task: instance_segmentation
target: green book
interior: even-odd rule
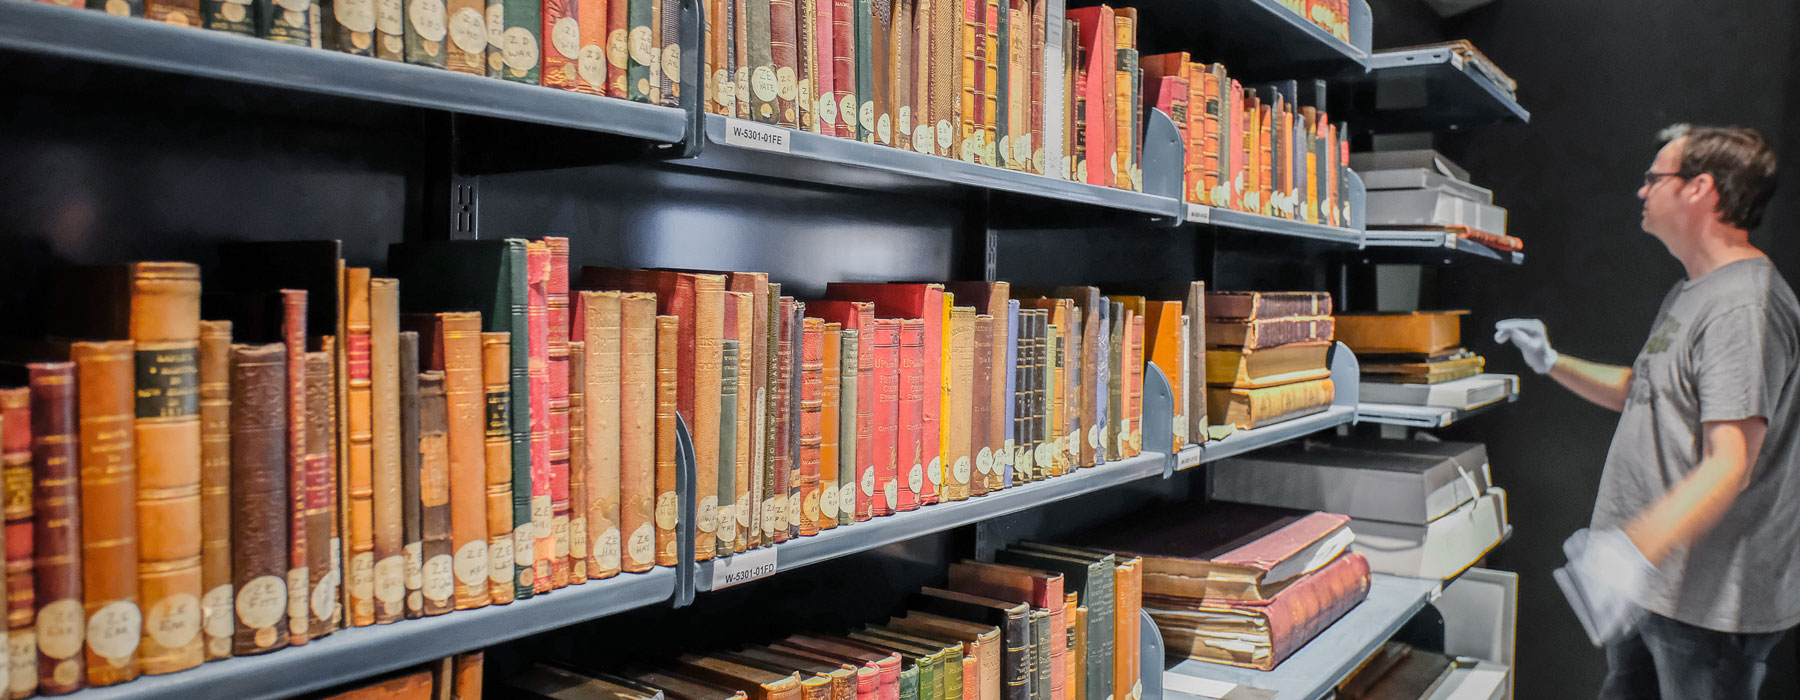
[[[735,504],[736,485],[735,480],[738,390],[739,340],[726,339],[722,340],[720,445],[718,479],[719,502]],[[731,505],[721,507],[718,517],[717,540],[717,556],[724,557],[734,553],[737,517]]]
[[[508,80],[535,85],[539,83],[540,72],[541,24],[541,4],[537,2],[516,2],[504,2],[502,14],[504,29],[500,38],[501,77]],[[490,68],[493,59],[490,53]]]
[[[406,63],[442,68],[447,66],[448,48],[446,41],[448,37],[448,17],[444,0],[412,0],[407,7],[404,30],[404,59]]]
[[[1033,643],[1032,653],[1033,657],[1032,696],[1041,700],[1049,700],[1052,696],[1052,680],[1054,668],[1052,661],[1052,636],[1050,611],[1046,609],[1033,609],[1029,618],[1029,622]]]
[[[765,378],[765,421],[769,427],[764,431],[764,459],[758,469],[759,493],[762,500],[761,516],[757,521],[761,528],[760,536],[765,546],[773,545],[773,533],[778,524],[772,516],[778,512],[776,505],[774,456],[777,448],[777,431],[773,429],[774,418],[778,413],[777,393],[775,389],[778,383],[780,330],[780,305],[781,287],[779,283],[769,283],[768,288],[767,340]]]
[[[1114,627],[1116,605],[1114,599],[1115,555],[1110,553],[1039,543],[1025,542],[997,553],[994,559],[998,562],[1063,573],[1065,590],[1077,591],[1079,603],[1088,609],[1088,653],[1086,659],[1086,698],[1103,698],[1113,695],[1112,673],[1115,650]]]
[[[859,331],[846,329],[841,332],[840,374],[839,463],[839,510],[838,519],[840,526],[853,524],[856,500],[862,497],[857,482],[857,418],[858,394],[857,367],[859,362],[858,347]]]
[[[514,338],[525,338],[527,326],[526,242],[522,239],[439,241],[394,244],[389,248],[388,273],[401,281],[403,313],[426,313],[440,311],[480,311],[484,332],[507,332]],[[531,513],[531,447],[529,357],[528,342],[510,343],[510,431],[513,501],[515,598],[523,599],[534,596]],[[490,556],[505,556],[505,551]]]
[[[920,664],[916,660],[902,667],[899,677],[898,700],[925,700],[920,695],[921,677],[922,673]]]
[[[873,142],[874,117],[873,86],[872,8],[869,0],[854,0],[855,17],[853,30],[855,57],[855,83],[857,111],[853,116],[858,141]]]
[[[311,45],[311,13],[310,0],[255,0],[254,5],[256,18],[257,36],[282,43],[306,46]]]

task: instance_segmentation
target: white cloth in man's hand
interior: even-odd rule
[[[1614,528],[1591,530],[1583,528],[1564,541],[1564,551],[1569,563],[1553,571],[1553,576],[1574,610],[1591,642],[1596,646],[1618,639],[1632,630],[1647,613],[1637,603],[1652,581],[1657,571],[1622,531]]]
[[[1556,365],[1559,355],[1551,346],[1547,338],[1547,329],[1540,319],[1508,319],[1497,322],[1494,337],[1495,342],[1512,344],[1518,348],[1527,364],[1538,374],[1546,374]]]

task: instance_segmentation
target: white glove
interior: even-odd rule
[[[1544,374],[1550,371],[1557,363],[1559,355],[1550,345],[1547,336],[1547,329],[1540,319],[1508,319],[1497,322],[1494,340],[1498,343],[1510,343],[1518,348],[1527,364],[1538,374]]]
[[[1553,571],[1553,577],[1570,603],[1590,640],[1597,648],[1630,632],[1647,614],[1636,602],[1648,588],[1657,572],[1622,531],[1615,528],[1592,530],[1583,528],[1564,542],[1564,551],[1569,560],[1568,564]]]

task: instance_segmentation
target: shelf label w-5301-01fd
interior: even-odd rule
[[[725,141],[727,145],[785,153],[789,152],[789,133],[787,129],[772,125],[731,118],[726,118],[726,136]]]
[[[711,590],[716,590],[773,575],[777,570],[776,548],[766,547],[712,560]]]

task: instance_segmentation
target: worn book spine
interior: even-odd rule
[[[655,523],[656,531],[655,540],[656,562],[658,566],[676,566],[678,554],[676,531],[678,509],[676,483],[677,455],[677,434],[676,417],[678,374],[677,364],[679,320],[676,316],[655,316],[656,378],[655,429],[656,489]]]
[[[622,99],[629,99],[631,95],[629,84],[629,70],[631,65],[630,48],[630,31],[634,17],[630,12],[640,4],[629,0],[611,0],[608,5],[604,22],[605,28],[604,54],[607,65],[606,87],[604,92],[607,96]]]
[[[971,419],[970,444],[972,469],[969,473],[969,495],[979,496],[989,493],[989,479],[993,471],[993,452],[990,446],[990,435],[992,411],[993,330],[994,316],[987,314],[975,315],[972,330],[971,384],[970,411]]]
[[[929,487],[935,486],[926,478],[925,457],[921,450],[924,406],[929,387],[929,380],[924,373],[924,324],[916,319],[899,320],[898,368],[896,378],[899,404],[894,432],[893,459],[897,498],[892,504],[895,511],[914,511],[921,505]],[[937,494],[935,487],[928,491],[934,499]]]
[[[969,497],[972,468],[973,385],[975,381],[974,367],[975,339],[975,308],[966,306],[957,306],[952,309],[950,326],[946,329],[951,350],[951,401],[949,413],[944,418],[950,429],[950,439],[945,452],[945,467],[943,479],[944,501],[965,500]]]
[[[1017,314],[1017,335],[1015,355],[1016,359],[1012,370],[1014,387],[1009,404],[1012,410],[1011,431],[1014,438],[1010,452],[1012,459],[1011,484],[1026,483],[1033,480],[1032,460],[1033,456],[1029,439],[1029,400],[1031,392],[1031,366],[1033,355],[1032,341],[1034,310],[1018,309]]]
[[[132,443],[133,357],[131,341],[75,342],[69,350],[75,366],[75,402],[78,415],[80,530],[85,619],[92,621],[85,654],[88,686],[105,686],[137,678],[136,652],[139,641],[136,572],[137,558],[135,503],[135,454]]]
[[[693,386],[691,434],[694,446],[697,513],[696,518],[696,560],[708,560],[715,551],[721,506],[730,506],[719,492],[721,407],[717,400],[721,385],[722,341],[724,337],[724,277],[711,274],[694,274],[693,279],[693,365],[691,379]]]
[[[1018,300],[1008,300],[1006,311],[1007,342],[1002,363],[1004,378],[1003,393],[999,400],[1002,414],[1001,424],[1004,435],[1001,452],[997,459],[997,470],[1001,472],[1001,487],[1006,488],[1014,485],[1017,467],[1017,456],[1018,434],[1016,422],[1020,339],[1019,306]]]
[[[748,59],[742,92],[748,95],[749,118],[762,123],[776,123],[779,91],[779,83],[771,39],[772,12],[770,0],[746,0],[746,36],[748,44]]]
[[[585,380],[587,362],[585,341],[573,340],[569,343],[570,356],[568,366],[571,378],[569,396],[569,425],[570,468],[569,491],[571,509],[568,530],[570,572],[569,584],[585,583],[588,579],[588,567],[591,560],[588,535],[588,522],[591,503],[588,492],[587,431],[586,424],[588,407]]]
[[[374,56],[374,33],[376,21],[375,0],[332,0],[323,5],[320,27],[323,48],[340,52],[363,56]],[[154,0],[147,4],[147,17],[153,10],[154,6],[162,3]]]
[[[817,33],[817,0],[793,0],[796,20],[796,53],[793,98],[796,108],[797,129],[818,133],[815,111],[816,103],[811,100],[812,90],[817,81],[818,38]]]
[[[539,78],[541,85],[567,90],[575,90],[580,81],[578,60],[580,47],[581,19],[579,0],[542,0],[541,11],[541,35],[543,43],[539,52],[541,62]]]
[[[449,35],[448,14],[444,0],[409,0],[405,9],[404,56],[406,62],[440,68],[447,67],[447,55],[446,40]]]
[[[345,277],[346,370],[348,394],[346,493],[348,515],[346,588],[350,623],[355,626],[374,625],[374,466],[373,399],[370,306],[369,302],[370,278],[368,268],[348,268]]]
[[[870,72],[871,94],[866,100],[871,106],[873,142],[885,145],[893,145],[893,119],[895,115],[895,98],[896,87],[892,82],[896,56],[893,44],[893,22],[896,0],[870,0],[869,56],[872,61]]]
[[[896,471],[896,460],[900,411],[900,345],[901,323],[899,319],[877,319],[874,324],[874,352],[875,358],[874,377],[876,392],[874,404],[874,484],[871,514],[878,517],[893,514],[899,502],[899,486]]]
[[[660,341],[657,334],[656,300],[652,294],[627,292],[620,297],[619,382],[618,535],[622,550],[620,567],[626,572],[643,572],[657,564],[658,536],[655,520],[655,506],[659,485],[658,365]]]
[[[200,0],[203,24],[207,29],[249,36],[257,36],[256,7],[250,2],[243,2],[239,0]]]
[[[284,398],[285,350],[280,344],[260,345],[233,345],[231,361],[232,421],[232,482],[233,560],[235,596],[234,655],[265,653],[287,646],[288,637],[285,631],[287,554],[286,409]]]
[[[586,499],[575,507],[585,510],[586,537],[591,555],[583,565],[589,578],[603,578],[615,575],[621,570],[621,402],[623,367],[621,357],[622,301],[620,292],[582,291],[578,303],[582,344],[587,355],[583,373],[571,382],[582,385],[586,403],[583,419],[585,436],[584,453]]]
[[[405,558],[405,618],[414,619],[424,615],[425,598],[422,592],[425,556],[423,546],[422,522],[424,505],[421,490],[422,466],[419,332],[404,331],[399,334],[399,359],[400,413],[402,501],[402,539]]]
[[[198,266],[186,263],[137,263],[131,266],[130,327],[136,367],[134,417],[137,475],[136,521],[160,524],[140,532],[137,574],[140,604],[144,613],[144,635],[139,648],[139,666],[148,674],[168,673],[199,665],[204,659],[201,636],[201,540],[201,421],[198,383],[200,334]],[[8,511],[9,535],[14,522],[10,497]],[[27,508],[22,517],[28,521],[33,513]],[[11,680],[21,680],[16,666]],[[30,586],[23,587],[29,601]]]
[[[776,361],[773,397],[774,411],[772,437],[771,484],[766,496],[773,506],[765,515],[765,528],[774,544],[788,540],[787,524],[789,519],[789,474],[793,467],[789,433],[794,427],[789,420],[795,352],[791,339],[791,309],[793,301],[792,297],[780,297],[778,302],[776,318],[770,324],[778,330],[775,356]]]
[[[305,353],[306,387],[306,535],[310,545],[308,549],[308,577],[304,587],[304,603],[313,637],[331,633],[331,615],[338,592],[336,582],[331,578],[333,555],[331,525],[336,513],[334,494],[335,440],[336,413],[334,400],[335,382],[333,367],[333,337],[321,338],[323,350]]]
[[[405,0],[375,0],[375,40],[374,55],[378,58],[394,61],[403,61],[405,52],[404,36],[405,32]]]
[[[800,477],[801,467],[800,457],[801,447],[801,385],[802,373],[801,368],[804,315],[804,302],[794,300],[789,311],[788,339],[792,348],[791,363],[788,381],[788,393],[789,401],[786,412],[789,429],[785,448],[790,456],[787,484],[787,536],[791,539],[799,536],[801,501]]]
[[[608,24],[612,5],[625,3],[627,0],[578,0],[577,13],[579,26],[574,39],[576,47],[572,65],[575,74],[574,89],[580,92],[598,95],[606,94],[609,75],[607,52],[609,31]],[[563,36],[555,40],[567,44],[566,27]],[[559,43],[558,50],[566,47]]]
[[[800,387],[799,450],[798,454],[799,534],[805,536],[817,534],[821,515],[819,507],[823,410],[823,320],[816,318],[805,318],[801,330]]]
[[[530,419],[530,437],[531,515],[533,550],[533,587],[535,593],[546,593],[552,589],[551,561],[555,553],[553,484],[550,465],[549,380],[548,343],[549,339],[548,290],[550,275],[550,252],[546,243],[538,240],[527,243],[527,325],[528,371],[531,394],[526,406]]]
[[[538,84],[540,73],[539,65],[541,20],[541,4],[537,2],[516,2],[508,1],[502,3],[503,24],[504,28],[500,38],[501,78],[529,84]]]
[[[231,654],[231,626],[214,620],[231,621],[231,560],[230,494],[231,486],[230,385],[229,373],[231,330],[230,321],[202,321],[200,325],[200,340],[198,356],[199,410],[202,426],[201,459],[201,516],[203,612],[206,660],[229,658]]]
[[[548,334],[546,350],[547,381],[546,422],[548,429],[547,457],[550,482],[552,551],[550,562],[550,584],[553,589],[568,586],[571,569],[571,507],[570,392],[570,313],[568,260],[569,246],[567,237],[547,237],[542,240],[549,254],[549,267],[545,288],[546,317]]]
[[[737,425],[735,419],[739,401],[738,372],[739,341],[733,337],[722,340],[721,387],[719,392],[721,416],[732,416],[732,420],[721,421],[720,440],[720,453],[721,465],[717,487],[722,499],[736,491],[735,479],[736,475],[735,463],[737,459]],[[718,514],[718,527],[714,544],[717,556],[722,557],[733,555],[736,536],[735,505],[720,508]]]
[[[924,404],[921,452],[927,478],[936,487],[926,502],[935,503],[939,500],[944,471],[952,465],[946,458],[946,447],[950,441],[950,425],[947,421],[951,399],[951,389],[948,385],[951,362],[951,349],[948,340],[953,295],[945,292],[942,285],[927,285],[924,296],[924,343],[927,350],[924,354],[924,375],[926,383],[937,382],[936,401],[928,390]]]
[[[858,409],[860,405],[860,331],[851,329],[841,331],[839,404],[838,489],[838,525],[850,525],[861,514],[866,517],[867,498],[861,495],[859,480],[859,449],[863,449],[858,434]]]
[[[837,135],[838,105],[833,93],[835,88],[836,54],[834,47],[836,1],[832,0],[802,0],[812,6],[812,57],[809,74],[811,91],[802,97],[810,107],[813,117],[809,130],[825,135]]]
[[[514,578],[512,464],[510,429],[511,419],[510,380],[510,334],[503,332],[483,332],[481,336],[484,397],[484,457],[486,488],[486,524],[489,559],[489,593],[492,604],[505,604],[514,600]]]
[[[287,445],[288,457],[286,467],[288,481],[289,517],[289,566],[287,577],[288,609],[287,632],[290,646],[304,645],[310,637],[306,582],[309,578],[305,519],[307,476],[305,461],[306,416],[305,369],[307,294],[306,290],[284,289],[280,291],[282,315],[281,333],[286,352]]]
[[[449,474],[448,496],[451,516],[451,544],[456,585],[455,600],[457,609],[480,607],[489,603],[489,585],[486,438],[483,407],[484,393],[482,374],[481,319],[478,312],[447,312],[438,315],[440,337],[437,344],[442,354],[445,398],[447,402]]]
[[[4,507],[8,522],[0,542],[6,548],[7,568],[4,577],[0,577],[0,591],[7,603],[7,623],[0,627],[0,639],[6,643],[7,661],[0,670],[0,694],[10,698],[28,696],[36,687],[36,650],[30,623],[33,608],[30,563],[31,536],[30,529],[30,479],[31,437],[29,387],[0,389],[0,481],[4,481]],[[21,500],[24,504],[22,520],[16,517]],[[23,481],[16,476],[23,470]]]
[[[415,375],[417,409],[413,413],[416,427],[419,480],[418,496],[421,506],[422,558],[419,593],[422,614],[430,616],[445,614],[455,609],[455,573],[452,538],[453,520],[448,403],[445,391],[445,372],[433,369]]]
[[[657,76],[659,88],[656,103],[671,107],[679,106],[681,48],[679,43],[680,9],[681,3],[677,0],[660,0],[657,12],[659,30],[656,34],[657,63],[652,72]]]
[[[432,64],[455,72],[476,75],[485,75],[487,71],[488,34],[484,0],[444,0],[444,40],[440,40],[442,57]],[[430,4],[434,0],[419,0]]]
[[[894,4],[890,46],[893,63],[891,70],[892,145],[903,150],[914,150],[912,143],[916,101],[914,77],[912,73],[914,66],[914,30],[912,22],[915,15],[916,0],[897,0]]]
[[[754,330],[756,312],[754,291],[735,291],[742,281],[735,273],[732,278],[733,292],[727,295],[728,303],[734,305],[735,329],[728,329],[739,342],[737,377],[738,393],[735,416],[728,417],[735,422],[735,449],[733,509],[735,535],[733,539],[733,552],[743,552],[752,546],[751,519],[753,464],[755,457],[753,424],[756,401],[754,387],[759,376],[755,367],[755,356],[764,343]]]
[[[835,113],[835,135],[842,138],[856,138],[858,98],[857,93],[858,62],[862,58],[857,52],[855,29],[857,25],[857,5],[855,0],[829,0],[831,7],[831,81],[829,99],[834,102],[830,110]],[[828,109],[821,104],[821,110]]]
[[[1126,356],[1124,342],[1129,321],[1124,305],[1118,302],[1111,302],[1111,312],[1108,331],[1108,409],[1109,422],[1103,426],[1102,440],[1109,460],[1118,460],[1126,456],[1119,450],[1126,433],[1122,426],[1127,424],[1129,407],[1124,402],[1126,379],[1129,370],[1125,365]]]
[[[817,524],[820,529],[832,529],[837,526],[840,511],[839,500],[841,432],[840,428],[842,337],[842,325],[834,322],[822,325],[821,410],[819,469],[819,519]]]
[[[775,505],[773,487],[775,470],[777,403],[777,380],[779,357],[781,295],[779,283],[770,283],[759,309],[765,309],[763,382],[765,391],[759,403],[764,414],[757,420],[762,429],[759,441],[761,456],[753,482],[752,501],[756,510],[753,528],[758,538],[757,546],[772,546],[774,525],[772,521]]]
[[[1145,359],[1144,352],[1145,316],[1133,314],[1132,320],[1129,350],[1130,355],[1128,392],[1127,396],[1128,406],[1129,434],[1127,444],[1130,457],[1142,452],[1142,416],[1143,382]]]
[[[372,467],[374,544],[373,588],[375,603],[375,623],[384,624],[402,619],[404,612],[404,567],[403,530],[399,393],[399,330],[398,281],[391,278],[371,278],[369,286],[373,451]]]
[[[306,0],[254,0],[248,9],[254,17],[256,36],[285,44],[308,46],[311,42],[310,2]]]
[[[29,492],[36,520],[31,534],[35,599],[36,648],[35,669],[40,694],[65,694],[82,688],[86,677],[83,652],[85,625],[81,547],[81,520],[78,478],[80,466],[77,419],[76,364],[71,362],[44,362],[27,364],[30,399],[31,450]]]
[[[1044,368],[1040,383],[1042,387],[1042,405],[1037,414],[1039,421],[1036,430],[1040,438],[1036,450],[1036,463],[1047,470],[1049,476],[1060,476],[1066,473],[1068,465],[1064,462],[1056,440],[1057,419],[1060,415],[1057,389],[1062,374],[1061,355],[1062,330],[1056,323],[1046,324],[1044,352]]]
[[[1006,79],[1008,55],[1007,44],[1009,34],[1007,0],[984,0],[984,6],[977,10],[981,13],[982,51],[983,70],[979,81],[982,103],[982,139],[979,161],[994,167],[1008,167],[1006,156],[998,147],[1007,132],[1007,112]]]

